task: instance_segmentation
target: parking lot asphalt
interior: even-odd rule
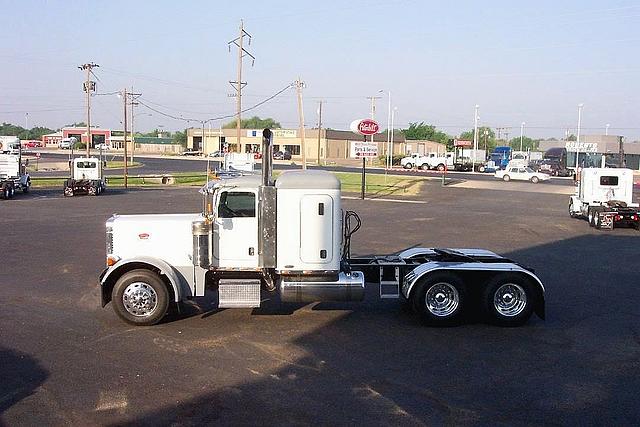
[[[194,188],[179,188],[109,191],[98,197],[63,198],[59,190],[36,190],[8,201],[1,200],[2,265],[0,274],[0,425],[170,425],[235,424],[272,425],[434,425],[637,425],[640,421],[637,393],[640,388],[640,346],[638,254],[640,234],[631,228],[597,232],[584,221],[568,218],[566,195],[439,186],[438,182],[428,182],[419,197],[423,204],[343,200],[343,208],[358,211],[363,221],[362,229],[353,236],[352,250],[356,255],[393,253],[411,246],[474,247],[490,249],[535,268],[546,287],[547,320],[534,318],[521,328],[502,328],[476,322],[449,328],[425,327],[397,301],[377,299],[377,288],[370,288],[363,303],[284,305],[268,300],[261,309],[213,310],[207,297],[193,302],[185,315],[173,315],[154,327],[132,327],[120,321],[109,306],[100,308],[97,279],[104,266],[104,221],[112,214],[198,212],[201,199]]]

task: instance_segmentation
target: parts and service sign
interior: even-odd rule
[[[364,142],[350,141],[350,158],[363,158],[378,157],[378,148],[376,143]]]

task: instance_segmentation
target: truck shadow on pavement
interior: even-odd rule
[[[372,299],[371,294],[363,304],[348,304],[348,310],[313,328],[305,328],[305,322],[320,322],[315,315],[264,320],[252,335],[235,344],[233,366],[225,375],[233,375],[239,383],[221,385],[215,377],[208,378],[193,398],[141,414],[129,414],[118,425],[178,425],[227,424],[294,425],[304,424],[337,425],[351,424],[390,425],[496,424],[504,425],[609,423],[636,424],[640,417],[637,395],[640,385],[640,332],[637,303],[640,298],[637,268],[638,235],[591,232],[578,237],[519,250],[503,255],[537,268],[547,291],[547,322],[534,318],[520,328],[501,328],[478,324],[449,328],[426,328],[388,301]],[[207,358],[213,370],[220,362],[214,353]],[[193,363],[193,352],[174,363]],[[217,318],[205,316],[197,321],[215,323]],[[293,327],[301,332],[287,337]]]
[[[41,366],[39,362],[28,354],[0,346],[0,416],[17,403],[35,393],[39,386],[41,386],[49,376],[49,372]],[[0,426],[3,422],[0,418]]]

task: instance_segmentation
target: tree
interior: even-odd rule
[[[186,148],[187,144],[187,129],[185,129],[184,132],[178,131],[174,132],[173,137],[173,142],[177,144],[179,144]]]
[[[85,127],[86,129],[87,124],[84,122],[79,122],[75,123],[75,122],[72,124],[65,125],[65,127]]]
[[[577,141],[577,137],[573,134],[572,134],[567,137],[567,141]]]
[[[271,128],[269,129],[281,128],[280,123],[271,118],[262,119],[257,116],[254,116],[248,119],[241,119],[241,128],[246,129],[258,129]],[[222,127],[228,129],[236,128],[237,120],[232,121],[227,123]]]
[[[7,123],[3,123],[0,127],[0,135],[16,136],[22,140],[37,139],[41,139],[42,135],[48,134],[53,132],[53,130],[45,127],[35,127],[29,130],[13,124]]]
[[[401,131],[407,140],[425,140],[437,142],[444,144],[446,144],[448,149],[453,148],[450,143],[451,137],[445,133],[436,129],[434,125],[425,124],[424,122],[416,123],[418,122],[409,123],[408,129],[401,129]]]
[[[523,136],[522,141],[522,150],[525,151],[528,149],[535,152],[538,148],[540,140],[535,140],[526,136]],[[515,150],[520,150],[520,136],[512,138],[509,142],[509,145]]]

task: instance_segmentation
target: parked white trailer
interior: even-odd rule
[[[569,213],[571,217],[577,217],[586,218],[591,226],[597,229],[612,229],[617,226],[630,226],[640,229],[640,213],[639,204],[633,202],[633,173],[632,169],[616,168],[586,168],[581,170],[575,195],[570,196],[569,207]]]
[[[544,286],[532,270],[487,250],[463,249],[414,248],[394,255],[351,257],[351,238],[361,225],[356,212],[342,212],[340,181],[332,174],[323,170],[286,171],[273,181],[270,161],[263,162],[262,177],[248,176],[211,182],[202,188],[204,212],[180,214],[114,215],[106,223],[107,267],[100,276],[102,307],[110,303],[122,320],[137,325],[151,325],[161,320],[170,305],[213,292],[219,308],[251,308],[260,306],[263,292],[278,293],[282,302],[359,301],[365,297],[365,285],[379,286],[380,297],[406,300],[430,324],[448,324],[457,322],[469,311],[481,311],[492,321],[502,325],[522,325],[534,312],[544,319]],[[262,152],[271,152],[270,132],[265,130]]]
[[[30,176],[27,171],[27,167],[28,161],[23,161],[20,140],[15,137],[4,137],[0,142],[0,198],[9,199],[13,197],[17,191],[21,191],[26,194],[29,191],[31,184]]]

